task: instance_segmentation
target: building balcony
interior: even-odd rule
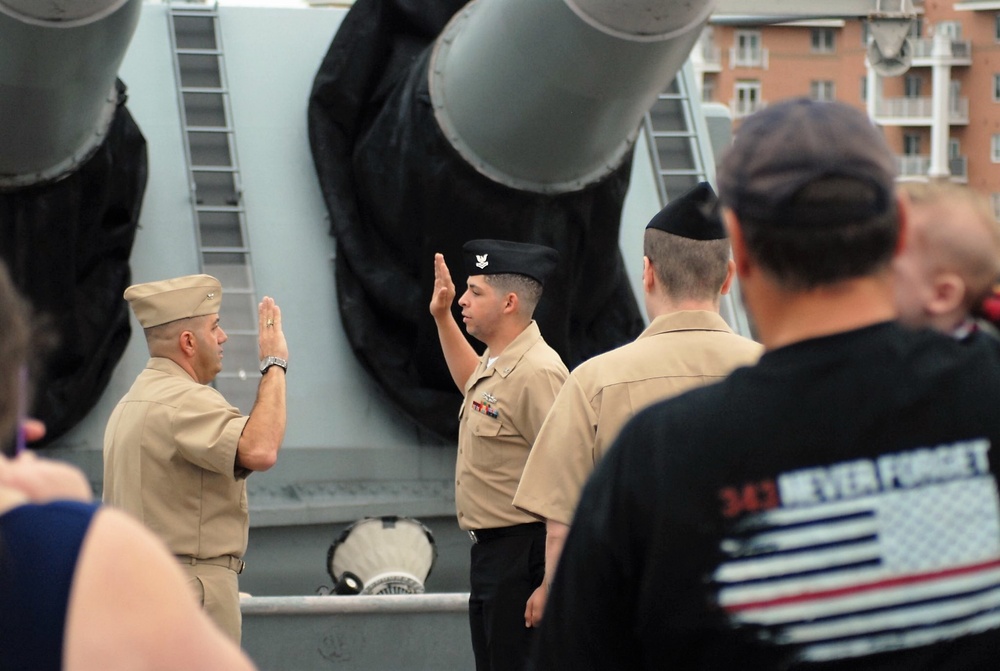
[[[898,177],[902,181],[927,180],[930,169],[930,156],[918,155],[896,155],[895,158]],[[968,183],[967,156],[958,156],[949,159],[950,180],[954,182]]]
[[[767,105],[766,101],[738,99],[730,99],[729,106],[734,119],[738,119],[746,117],[762,109]]]
[[[875,120],[877,124],[895,126],[931,126],[933,116],[933,97],[903,97],[901,98],[888,98],[877,101],[875,113]],[[949,125],[967,125],[969,121],[969,102],[967,98],[958,98],[951,101],[948,121]]]
[[[930,38],[909,38],[912,50],[912,66],[929,66],[933,64],[931,58],[934,40]],[[951,40],[951,56],[945,60],[950,65],[971,65],[971,40]]]
[[[729,57],[730,69],[737,68],[757,68],[768,69],[769,50],[765,48],[745,48],[731,47],[729,51]]]
[[[717,46],[710,44],[705,44],[698,47],[702,58],[701,67],[704,72],[721,72],[721,49]]]

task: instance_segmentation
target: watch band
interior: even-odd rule
[[[287,372],[287,362],[285,359],[272,355],[270,355],[261,360],[260,365],[260,371],[263,375],[272,366],[279,366],[283,371]]]

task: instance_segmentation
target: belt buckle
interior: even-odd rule
[[[470,538],[474,544],[478,544],[479,540],[474,530],[468,530],[467,532]]]
[[[244,571],[245,563],[242,559],[236,558],[237,567],[234,569],[238,576]]]

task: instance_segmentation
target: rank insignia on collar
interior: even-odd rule
[[[497,398],[488,392],[484,392],[482,396],[487,403],[492,404],[497,402]]]

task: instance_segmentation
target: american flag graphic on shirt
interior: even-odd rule
[[[714,572],[718,604],[736,626],[753,627],[763,643],[784,647],[800,661],[828,661],[920,646],[1000,627],[1000,504],[996,482],[988,467],[989,441],[974,440],[782,474],[772,486],[778,492],[772,508],[742,516],[720,546],[727,559]]]

